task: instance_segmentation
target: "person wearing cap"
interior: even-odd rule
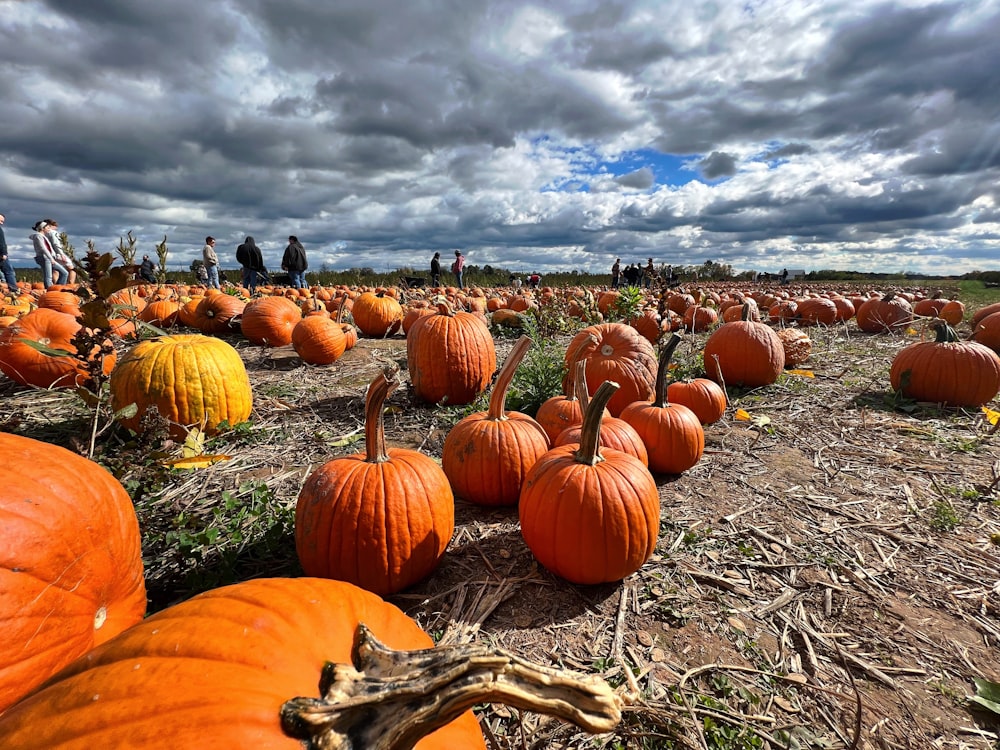
[[[203,255],[203,262],[208,276],[207,283],[210,288],[221,289],[219,274],[219,260],[215,249],[215,238],[211,236],[207,236],[205,240],[205,244],[202,251]]]
[[[9,293],[14,294],[18,292],[17,282],[15,273],[9,259],[7,246],[4,233],[2,228],[5,221],[5,216],[0,213],[0,269],[7,284]]]
[[[288,237],[288,244],[283,254],[281,268],[288,272],[291,286],[298,289],[306,288],[305,271],[308,266],[306,253],[302,244],[294,234]]]

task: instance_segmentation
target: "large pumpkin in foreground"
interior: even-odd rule
[[[58,446],[0,432],[0,453],[9,467],[0,494],[0,712],[70,662],[142,619],[146,608],[139,530],[131,499],[116,479],[99,465]],[[8,748],[18,746],[0,740],[0,747]]]
[[[362,621],[378,639],[395,648],[414,649],[433,646],[431,639],[403,612],[372,594],[342,582],[313,579],[258,579],[208,592],[154,615],[74,664],[45,689],[0,718],[0,747],[21,749],[182,750],[193,748],[301,749],[304,745],[283,733],[279,714],[284,702],[298,696],[317,696],[324,662],[350,662],[355,628]],[[467,713],[422,742],[417,748],[484,748],[485,744],[473,714]]]
[[[190,426],[203,427],[206,433],[215,434],[223,422],[233,426],[249,419],[252,407],[252,393],[248,375],[238,352],[222,339],[195,334],[191,335],[169,335],[141,342],[126,354],[112,373],[110,385],[112,407],[117,414],[134,403],[137,408],[134,414],[119,416],[120,422],[136,432],[140,431],[143,418],[148,410],[155,407],[161,416],[169,421],[171,435],[182,440]]]
[[[369,750],[473,750],[486,747],[478,724],[469,708],[478,703],[499,702],[551,713],[592,732],[610,732],[621,718],[621,698],[601,679],[530,663],[504,651],[476,644],[431,649],[432,640],[398,608],[348,583],[318,579],[257,579],[211,591],[155,615],[74,663],[39,691],[0,718],[0,747],[24,750],[180,750],[226,748],[269,750],[312,748],[365,748]]]

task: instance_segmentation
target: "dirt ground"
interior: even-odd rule
[[[730,407],[721,421],[706,428],[706,455],[681,476],[656,476],[662,508],[659,541],[653,559],[621,583],[577,587],[557,578],[536,563],[519,534],[516,509],[487,510],[457,499],[455,534],[441,567],[423,583],[391,599],[442,643],[481,640],[539,662],[602,675],[628,699],[625,717],[617,732],[592,737],[545,717],[498,706],[478,710],[490,748],[940,748],[976,750],[999,747],[997,717],[971,711],[965,699],[975,693],[974,677],[1000,682],[1000,447],[983,412],[898,402],[888,387],[888,366],[895,351],[924,335],[864,336],[853,325],[810,329],[814,353],[801,370],[764,389],[730,392]],[[390,445],[417,448],[437,459],[454,416],[411,402],[402,337],[364,340],[333,366],[304,368],[290,349],[264,350],[233,339],[245,359],[256,394],[251,433],[229,451],[232,459],[144,490],[149,501],[139,513],[146,533],[181,512],[207,514],[222,492],[254,483],[266,486],[272,504],[291,509],[308,472],[329,458],[359,451],[365,389],[378,370],[390,362],[400,365],[403,384],[391,398],[385,424]],[[236,548],[238,576],[297,574],[293,547],[285,540]],[[157,563],[150,549],[149,580],[154,608],[192,593],[190,572]],[[3,387],[22,434],[48,430],[27,412],[28,394]],[[678,357],[693,357],[705,340],[691,335],[680,347]],[[501,362],[512,341],[498,340]]]

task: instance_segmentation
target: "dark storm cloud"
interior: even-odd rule
[[[711,180],[734,175],[737,170],[737,160],[735,156],[731,154],[719,152],[712,152],[709,156],[702,160],[698,164],[698,168],[701,173],[706,179]]]
[[[648,167],[644,167],[616,178],[615,182],[623,187],[645,190],[651,187],[654,183],[654,173],[652,169]]]

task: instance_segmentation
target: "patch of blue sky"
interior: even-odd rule
[[[595,173],[603,173],[618,176],[627,175],[647,167],[652,171],[654,178],[654,186],[681,186],[698,179],[697,172],[691,169],[689,157],[665,153],[653,149],[645,148],[623,152],[612,159],[606,159],[599,162]]]

